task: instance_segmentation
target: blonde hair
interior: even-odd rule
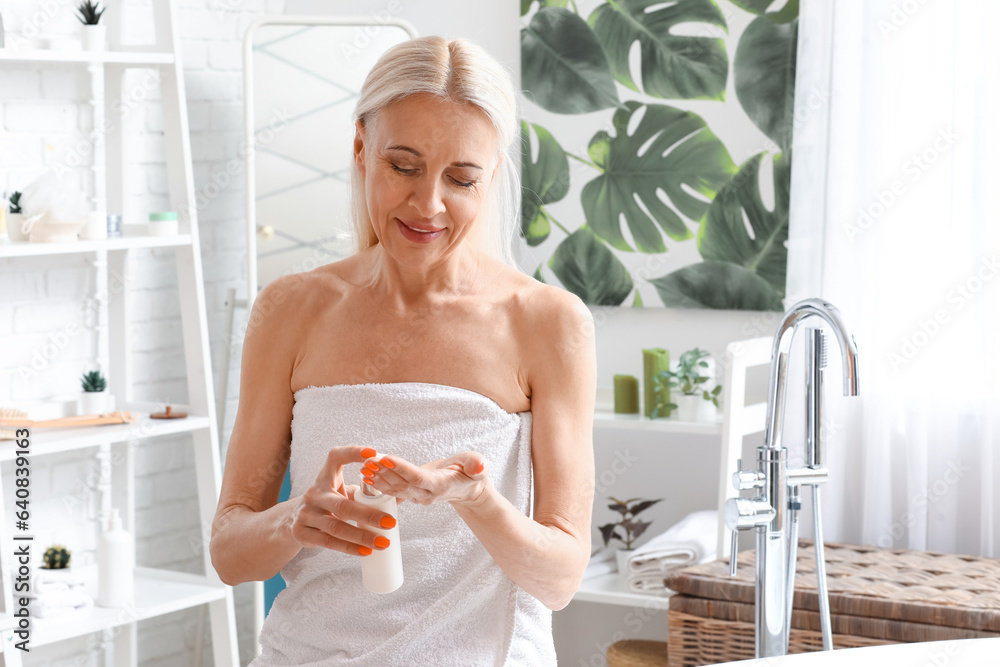
[[[379,113],[392,103],[413,94],[428,93],[450,102],[473,104],[490,120],[495,130],[500,163],[493,180],[483,213],[469,237],[470,241],[486,254],[517,269],[512,247],[519,223],[521,194],[520,181],[520,132],[515,91],[510,71],[479,46],[465,39],[447,40],[439,36],[426,36],[412,39],[392,47],[381,56],[364,81],[353,114],[353,121],[362,121],[368,138],[374,136]],[[367,205],[364,179],[352,157],[350,173],[350,192],[355,252],[360,252],[378,243]],[[369,281],[377,280],[377,265]]]

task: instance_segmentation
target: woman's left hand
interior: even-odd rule
[[[486,461],[479,453],[466,451],[445,459],[436,460],[419,467],[397,456],[392,455],[384,456],[380,459],[370,458],[361,469],[367,480],[371,480],[373,486],[381,492],[395,497],[400,501],[408,500],[425,506],[439,502],[474,503],[487,488],[489,481]]]

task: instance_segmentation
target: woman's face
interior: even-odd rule
[[[385,251],[402,263],[414,265],[434,263],[451,253],[471,231],[480,213],[496,168],[499,163],[493,127],[484,114],[472,105],[451,102],[426,94],[414,94],[390,105],[379,114],[374,137],[366,136],[364,127],[358,122],[354,146],[355,158],[365,180],[366,198],[374,229]],[[434,230],[430,233],[412,230],[407,227]]]

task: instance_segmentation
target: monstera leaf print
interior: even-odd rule
[[[769,14],[754,19],[744,31],[738,44],[734,60],[734,84],[737,97],[744,110],[757,127],[785,152],[791,147],[794,115],[794,89],[798,18],[784,24],[775,22]]]
[[[569,172],[568,161],[563,150],[548,131],[537,125],[529,124],[521,120],[522,153],[522,233],[527,243],[531,246],[540,245],[548,236],[550,231],[549,220],[542,207],[547,204],[562,200],[569,190]],[[530,148],[529,128],[534,131],[538,144],[537,159],[533,161]]]
[[[576,14],[566,9],[555,7],[542,7],[532,18],[528,26],[521,29],[522,86],[527,96],[544,109],[560,114],[580,114],[617,106],[620,100],[604,52],[587,23]]]
[[[733,4],[750,13],[755,14],[765,14],[775,22],[782,23],[792,20],[798,17],[799,5],[799,0],[758,0],[729,0]],[[768,11],[769,9],[778,8],[772,11]]]
[[[549,7],[560,7],[565,8],[569,0],[521,0],[521,8],[520,15],[525,16],[529,11],[532,5],[538,2],[540,8]]]
[[[678,241],[693,236],[680,215],[699,222],[716,192],[736,170],[728,151],[700,117],[690,112],[663,105],[646,105],[628,100],[615,113],[613,119],[615,137],[600,130],[591,141],[589,149],[590,158],[603,173],[585,185],[581,194],[586,221],[595,233],[616,249],[633,251],[622,233],[620,218],[624,219],[640,252],[659,253],[667,250],[662,237],[664,233]],[[626,131],[635,113],[643,113],[632,135]]]
[[[580,297],[585,303],[597,305],[621,305],[633,288],[633,282],[626,268],[602,242],[584,225],[560,243],[549,263],[550,267],[566,289]]]
[[[735,310],[776,311],[781,312],[783,308],[781,299],[765,280],[745,268],[725,262],[713,262],[709,261],[686,266],[665,276],[651,280],[665,306],[679,308],[698,308]]]
[[[728,60],[723,39],[710,37],[671,34],[678,24],[688,24],[703,30],[710,26],[727,27],[723,14],[713,0],[679,0],[670,4],[657,0],[616,0],[599,5],[588,17],[588,22],[607,54],[613,75],[620,83],[640,93],[630,70],[629,56],[633,43],[640,43],[642,92],[653,97],[672,99],[725,99]]]
[[[773,157],[774,205],[770,212],[763,204],[759,183],[760,166],[764,154],[758,154],[745,162],[736,176],[718,192],[699,231],[698,240],[699,251],[705,260],[718,260],[740,265],[764,279],[780,297],[784,295],[787,258],[786,244],[789,226],[790,160],[783,153]]]

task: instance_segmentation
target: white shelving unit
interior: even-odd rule
[[[742,449],[743,437],[764,430],[766,411],[766,403],[745,405],[746,376],[749,368],[770,363],[772,338],[758,338],[734,342],[727,346],[724,366],[721,416],[716,422],[684,422],[673,419],[652,419],[639,415],[618,415],[606,407],[613,403],[610,393],[598,392],[594,422],[595,432],[610,430],[631,430],[651,432],[673,438],[679,435],[698,435],[719,437],[721,452],[719,484],[719,518],[717,552],[720,557],[728,553],[728,542],[722,518],[725,502],[729,497],[737,495],[730,482]],[[655,595],[633,593],[626,589],[624,576],[617,572],[583,580],[573,600],[652,609],[665,610],[669,608],[670,591]]]
[[[194,448],[204,573],[195,574],[145,567],[135,568],[135,604],[117,609],[94,607],[87,616],[32,619],[31,648],[98,632],[114,667],[137,665],[137,622],[186,609],[208,609],[215,666],[238,667],[239,661],[232,588],[222,583],[212,566],[208,545],[221,482],[221,467],[210,358],[203,279],[182,63],[174,0],[155,0],[152,4],[156,29],[156,45],[142,48],[122,47],[115,12],[107,12],[109,49],[103,52],[12,51],[0,49],[0,62],[32,64],[75,63],[85,65],[90,75],[94,128],[105,127],[105,109],[116,110],[115,102],[122,99],[124,75],[129,68],[155,69],[159,73],[171,210],[178,211],[180,234],[171,237],[145,235],[143,225],[124,225],[122,238],[47,244],[15,243],[0,245],[0,258],[26,258],[82,253],[93,255],[99,293],[107,293],[106,314],[99,326],[98,356],[108,376],[110,392],[117,397],[117,409],[139,414],[132,424],[31,430],[30,461],[53,453],[92,448],[108,473],[102,483],[109,491],[101,494],[102,510],[121,508],[124,527],[135,535],[134,450],[150,438],[190,432]],[[129,318],[125,289],[113,289],[108,276],[125,276],[128,251],[145,248],[173,248],[176,261],[189,405],[170,404],[187,418],[168,420],[151,419],[149,414],[164,407],[132,400]],[[94,197],[96,209],[124,212],[124,134],[120,116],[114,116],[106,133],[94,132]],[[21,651],[13,648],[14,597],[9,579],[0,576],[0,647],[6,667],[21,666]],[[9,560],[16,541],[4,518],[5,503],[13,501],[12,491],[0,488],[0,561],[5,572],[12,570]],[[17,455],[14,441],[0,441],[0,463],[10,464]],[[83,567],[87,592],[97,598],[96,566]],[[42,544],[32,543],[32,564],[36,564]]]

